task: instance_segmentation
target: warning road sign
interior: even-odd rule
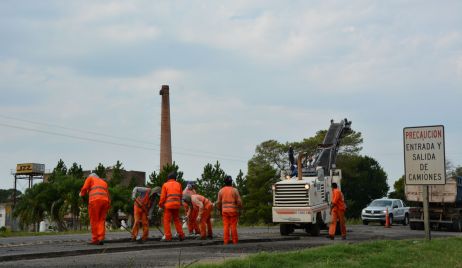
[[[440,125],[436,126],[408,127],[403,129],[404,151],[404,161],[406,180],[406,184],[423,185],[446,184],[445,163],[445,151],[444,130],[444,126]]]

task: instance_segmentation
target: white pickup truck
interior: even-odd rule
[[[361,217],[363,224],[366,225],[370,222],[379,222],[384,226],[386,219],[386,212],[388,207],[389,219],[390,224],[396,222],[400,222],[404,225],[409,225],[409,207],[405,207],[403,201],[399,199],[376,199],[371,202],[367,207],[362,210]]]

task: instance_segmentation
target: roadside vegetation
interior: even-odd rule
[[[420,240],[412,240],[390,241],[386,240],[355,244],[339,244],[315,248],[292,252],[280,253],[261,253],[238,259],[227,260],[221,263],[207,264],[197,264],[191,267],[200,268],[225,267],[229,268],[256,267],[348,267],[462,267],[462,254],[460,254],[460,248],[462,248],[462,238],[447,238],[445,239],[435,239],[430,241]]]

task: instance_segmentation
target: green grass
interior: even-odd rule
[[[435,239],[430,241],[420,240],[412,240],[390,241],[386,240],[355,244],[339,244],[315,248],[292,252],[280,253],[262,253],[251,255],[245,258],[228,260],[222,263],[214,264],[199,264],[192,266],[196,268],[207,267],[234,267],[238,268],[253,267],[276,267],[280,268],[291,267],[333,267],[337,268],[344,267],[441,267],[462,267],[462,238],[447,238],[445,239]]]

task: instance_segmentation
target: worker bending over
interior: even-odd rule
[[[188,195],[183,196],[183,201],[187,204],[189,208],[188,213],[188,220],[192,211],[198,211],[197,221],[200,225],[200,239],[205,240],[206,238],[213,239],[212,227],[211,222],[211,215],[213,207],[212,202],[208,199],[201,195],[198,194]]]
[[[162,185],[161,195],[159,203],[159,212],[164,211],[163,223],[165,235],[162,239],[162,241],[171,241],[172,239],[171,226],[170,226],[172,219],[179,237],[180,241],[184,240],[185,236],[180,222],[179,215],[179,211],[181,206],[182,194],[182,187],[180,183],[176,181],[177,177],[176,172],[170,172],[167,177],[167,181]]]
[[[197,223],[198,210],[197,207],[190,207],[185,201],[183,204],[185,211],[185,215],[187,215],[187,226],[189,234],[187,235],[190,237],[194,236],[196,234],[200,234],[200,231],[199,226]],[[194,188],[194,184],[188,183],[186,188],[185,188],[183,192],[183,196],[197,194]]]
[[[88,210],[90,219],[91,230],[92,234],[92,238],[89,244],[98,245],[102,245],[105,238],[105,222],[108,210],[110,206],[110,202],[108,188],[106,181],[94,173],[91,173],[86,179],[82,188],[81,187],[80,196],[82,197],[88,194],[89,196]]]
[[[331,223],[329,229],[329,238],[333,240],[335,236],[337,220],[339,221],[342,239],[345,240],[346,238],[346,230],[345,219],[344,215],[346,208],[344,201],[343,193],[338,189],[337,183],[331,183],[332,190],[331,209]]]
[[[152,189],[145,187],[135,187],[132,192],[132,200],[134,200],[134,222],[132,230],[132,241],[135,241],[139,231],[139,224],[142,223],[143,230],[143,234],[139,242],[143,243],[148,239],[149,231],[149,220],[151,219],[154,206],[155,199],[159,196],[161,189],[160,187],[156,187]]]
[[[232,187],[233,180],[232,180],[231,176],[226,176],[224,180],[225,186],[219,191],[217,201],[217,206],[219,210],[221,210],[223,222],[224,234],[223,236],[225,245],[229,243],[229,231],[231,231],[233,245],[238,243],[237,223],[239,216],[239,211],[242,207],[242,201],[238,191],[236,188]]]

